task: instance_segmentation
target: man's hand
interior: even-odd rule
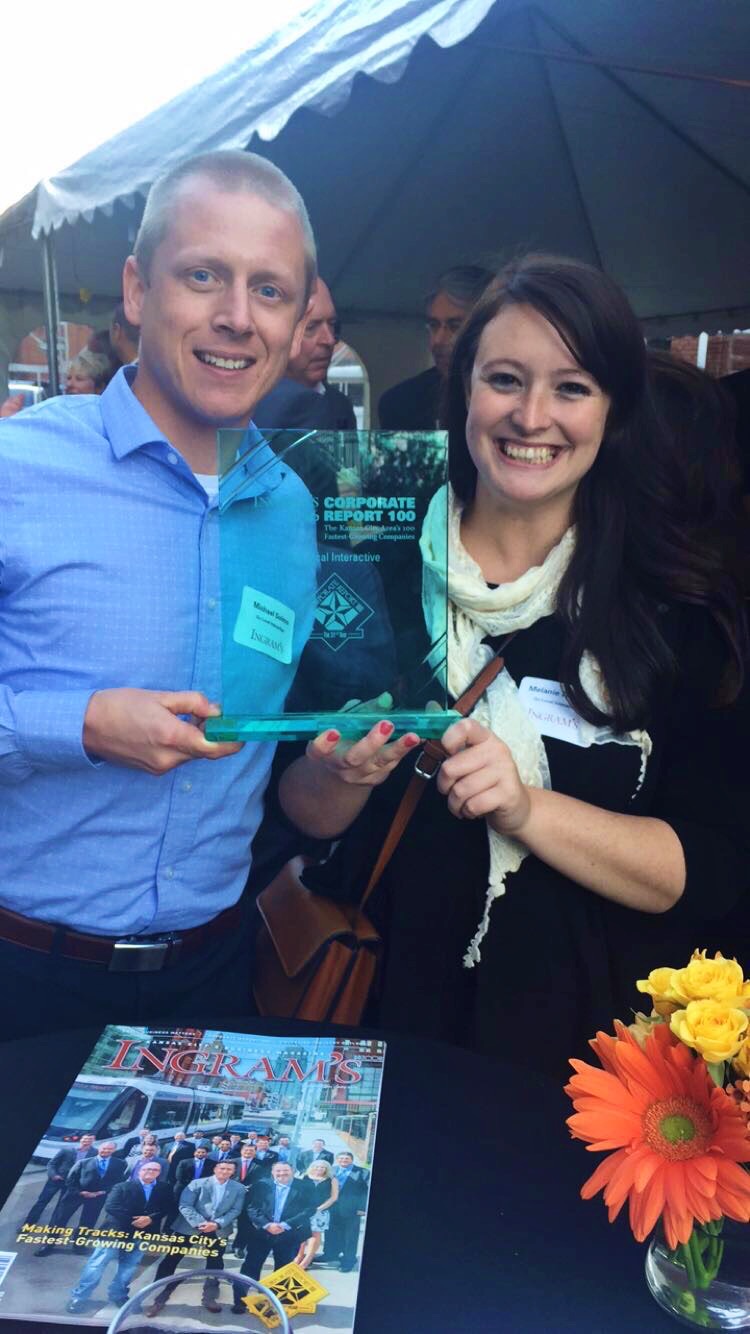
[[[150,1226],[152,1222],[152,1216],[147,1216],[144,1215],[140,1216],[134,1216],[132,1220],[133,1225],[137,1230],[142,1230]]]
[[[286,1230],[278,1223],[270,1222],[265,1228],[266,1231],[273,1235],[278,1235]]]
[[[449,810],[455,817],[473,819],[485,816],[498,833],[519,837],[530,812],[529,792],[521,780],[509,748],[490,731],[475,720],[469,718],[451,725],[440,740],[450,757],[442,763],[437,780],[438,790],[446,796]]]
[[[218,1223],[215,1221],[206,1220],[206,1221],[198,1225],[197,1231],[204,1233],[211,1233],[218,1230]]]
[[[195,691],[163,692],[132,688],[116,688],[97,691],[91,696],[84,719],[83,744],[88,755],[122,766],[139,769],[156,776],[164,774],[192,759],[217,759],[237,753],[242,748],[241,743],[209,742],[200,727],[207,718],[221,714],[219,706],[209,702],[203,694]],[[177,715],[190,715],[194,721],[188,722]]]

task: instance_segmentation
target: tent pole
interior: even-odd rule
[[[58,359],[58,327],[60,323],[56,268],[52,234],[44,232],[41,236],[43,275],[43,285],[49,373],[49,391],[51,396],[60,395],[60,377]]]

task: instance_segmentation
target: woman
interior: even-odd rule
[[[113,370],[112,364],[107,356],[84,348],[69,364],[66,380],[66,394],[101,394],[112,376]]]
[[[315,1210],[310,1219],[311,1235],[301,1244],[294,1262],[303,1270],[309,1267],[319,1250],[321,1243],[322,1233],[328,1228],[330,1220],[329,1210],[337,1202],[339,1191],[338,1182],[333,1175],[331,1164],[323,1159],[317,1159],[311,1163],[305,1174],[313,1183],[314,1189]]]
[[[745,826],[747,706],[740,690],[745,639],[738,599],[710,547],[690,530],[690,509],[674,493],[668,450],[650,401],[642,334],[624,295],[604,274],[576,261],[533,255],[503,270],[470,315],[456,342],[448,386],[450,445],[449,588],[450,592],[449,689],[456,698],[511,633],[503,669],[470,718],[450,726],[442,738],[447,754],[377,892],[388,941],[378,1016],[383,1025],[449,1039],[559,1073],[595,1030],[636,1004],[635,980],[660,963],[679,962],[696,946],[738,948],[723,930],[746,888],[749,845]],[[381,786],[417,738],[389,743],[390,724],[342,752],[334,732],[317,739],[281,779],[280,797],[289,816],[307,832],[334,837],[353,826],[327,865],[307,873],[311,887],[352,897],[360,892],[408,775],[406,766]],[[439,598],[444,525],[433,505],[423,535],[427,623]],[[327,823],[313,814],[323,792]]]

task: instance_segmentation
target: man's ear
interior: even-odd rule
[[[140,327],[141,323],[142,308],[145,291],[148,285],[143,277],[136,257],[131,254],[126,260],[124,265],[122,283],[123,287],[123,302],[126,318],[131,324]]]
[[[310,316],[314,300],[314,293],[312,293],[307,303],[300,320],[295,327],[289,353],[289,360],[295,358],[299,353],[303,336],[307,322]]]

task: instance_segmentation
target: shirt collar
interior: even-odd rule
[[[105,430],[115,457],[121,459],[146,445],[160,443],[171,449],[170,442],[153,421],[132,390],[132,384],[138,367],[132,364],[120,368],[100,397],[100,407]]]
[[[137,371],[137,364],[129,364],[119,369],[99,399],[105,431],[115,458],[121,459],[146,446],[158,445],[169,451],[177,452],[175,447],[158,427],[135,395],[132,387]],[[286,470],[278,467],[269,469],[268,464],[274,460],[273,452],[254,423],[250,421],[244,441],[243,463],[238,473],[244,499],[274,491],[280,483]]]

